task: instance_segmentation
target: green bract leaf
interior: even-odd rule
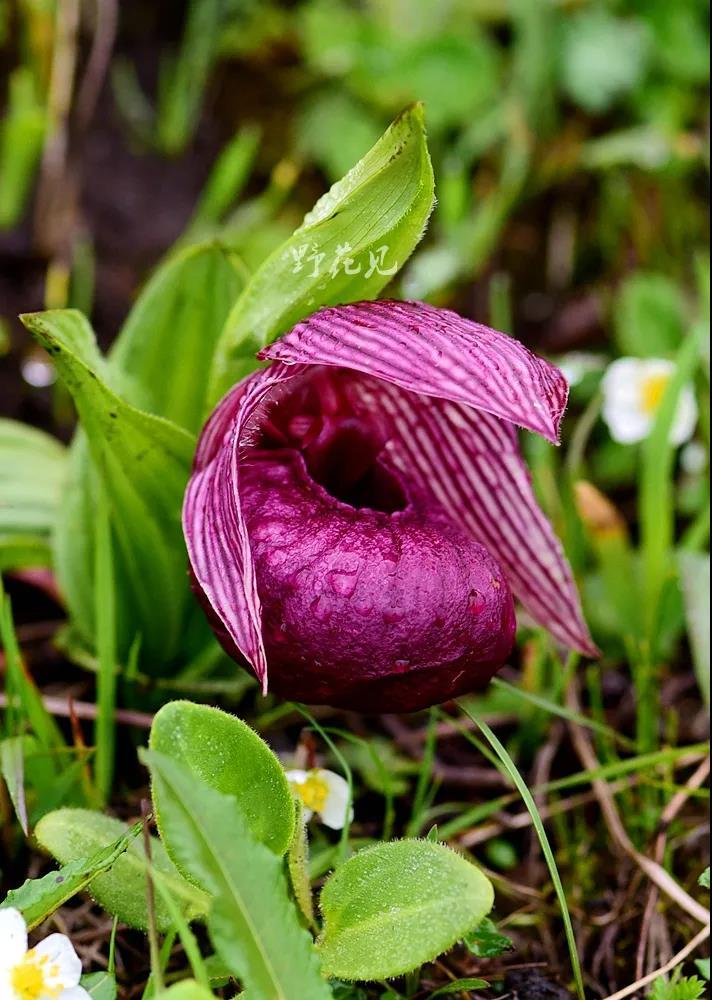
[[[58,441],[41,431],[12,420],[0,419],[0,570],[49,564],[48,542],[54,523],[66,472],[66,450]]]
[[[255,353],[301,319],[323,306],[375,298],[409,256],[422,235],[433,204],[434,180],[425,137],[422,107],[416,104],[402,113],[361,161],[326,193],[306,216],[301,226],[254,274],[235,305],[218,342],[211,381],[211,400],[216,401],[231,385],[256,367]]]
[[[294,806],[288,783],[280,763],[264,741],[244,721],[217,709],[184,701],[174,701],[164,706],[154,718],[150,736],[150,747],[187,767],[195,777],[221,793],[234,796],[249,826],[252,836],[280,856],[288,850],[294,827]],[[162,829],[162,801],[160,788],[156,788],[153,795],[158,825]],[[172,856],[170,841],[166,841],[166,846]]]
[[[64,865],[95,855],[128,834],[130,828],[119,820],[101,813],[83,809],[61,809],[43,816],[35,830],[36,839],[45,849]],[[142,840],[134,840],[123,854],[115,860],[110,870],[92,879],[89,888],[91,895],[110,913],[131,926],[145,930],[148,926],[146,899],[146,861]],[[199,891],[185,881],[176,870],[158,839],[151,838],[151,869],[154,880],[161,878],[188,918],[192,918],[207,910],[207,900]],[[155,898],[157,926],[164,933],[172,926],[171,918],[158,893]]]
[[[111,511],[111,523],[116,552],[118,608],[117,643],[119,656],[124,658],[139,634],[142,654],[147,662],[166,663],[185,650],[182,644],[187,618],[197,614],[186,581],[186,565],[180,521],[182,497],[189,473],[194,445],[193,436],[169,421],[144,413],[123,401],[102,379],[104,373],[87,320],[73,309],[23,315],[23,322],[52,357],[59,373],[74,398],[96,474],[102,477]],[[76,585],[71,582],[74,558],[70,547],[77,544],[76,532],[58,543],[58,568],[63,586],[69,580],[67,599],[82,601],[76,617],[89,642],[93,636],[92,591],[85,571]],[[82,533],[92,521],[92,494],[83,459],[71,471],[78,474],[68,506],[83,514]],[[71,529],[75,520],[62,522]]]
[[[444,845],[422,840],[404,840],[378,845],[362,850],[340,866],[324,885],[320,903],[324,918],[324,928],[319,943],[323,967],[328,975],[347,980],[367,980],[388,978],[404,974],[447,950],[483,919],[493,905],[493,890],[490,882],[475,866]]]
[[[224,795],[198,780],[189,769],[155,750],[142,752],[142,758],[151,770],[153,788],[162,804],[162,836],[181,866],[213,896],[207,922],[213,945],[233,975],[238,977],[254,1000],[326,1000],[330,992],[320,976],[318,959],[308,932],[300,925],[296,911],[288,896],[282,860],[252,837],[247,821],[235,797]]]
[[[38,879],[28,880],[18,889],[10,891],[0,907],[13,907],[22,913],[28,928],[34,928],[71,897],[85,888],[99,874],[108,870],[128,848],[132,841],[142,831],[140,822],[133,827],[126,827],[121,823],[122,831],[116,838],[90,856],[70,861],[57,871],[53,871]]]
[[[212,242],[188,247],[170,258],[155,273],[144,289],[127,319],[111,352],[110,367],[120,371],[128,401],[148,412],[162,416],[191,431],[197,431],[205,417],[208,374],[218,336],[244,282],[230,254],[219,243]]]

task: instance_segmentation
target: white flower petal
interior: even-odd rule
[[[322,822],[332,829],[342,829],[348,818],[353,815],[353,811],[349,809],[349,785],[343,777],[329,770],[323,769],[317,769],[316,774],[326,785],[328,789],[328,794],[325,802],[319,813]]]
[[[652,426],[652,418],[635,407],[628,404],[624,405],[618,400],[604,400],[601,415],[608,428],[611,438],[619,444],[632,444],[644,440],[648,435]]]
[[[656,415],[656,408],[651,409],[645,405],[646,389],[652,381],[669,379],[676,370],[675,363],[667,359],[620,358],[610,364],[604,375],[601,383],[603,395],[602,416],[609,429],[612,438],[619,443],[630,444],[644,440],[651,431]],[[670,434],[670,442],[677,446],[690,438],[694,430],[697,418],[697,406],[692,388],[688,385],[682,389]]]
[[[60,996],[59,1000],[91,1000],[91,995],[82,987],[77,985],[63,991]]]
[[[34,951],[38,959],[46,959],[47,965],[45,974],[49,984],[53,987],[71,988],[78,984],[82,973],[82,964],[69,938],[63,934],[55,933],[44,939],[35,947]]]
[[[22,960],[27,951],[27,933],[25,921],[20,911],[14,908],[0,909],[0,971],[5,971],[11,969]]]

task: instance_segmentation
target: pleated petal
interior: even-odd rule
[[[416,302],[376,301],[323,309],[295,326],[289,333],[262,351],[260,357],[290,363],[320,364],[354,369],[416,393],[462,403],[529,429],[556,443],[568,396],[568,385],[562,373],[511,337],[463,318],[451,311]]]
[[[250,438],[253,422],[259,419],[260,410],[284,382],[300,374],[300,367],[272,366],[256,373],[232,389],[218,406],[203,432],[196,457],[195,469],[187,488],[183,508],[183,527],[192,571],[209,604],[236,647],[252,666],[266,693],[267,687],[267,666],[261,628],[261,603],[257,589],[251,547],[240,500],[239,479],[241,455]]]
[[[529,472],[519,451],[516,431],[512,424],[462,404],[404,392],[386,382],[364,379],[352,382],[352,391],[359,396],[362,406],[389,415],[391,436],[385,450],[392,462],[409,478],[416,481],[484,546],[501,565],[515,595],[534,619],[565,645],[592,656],[599,654],[583,618],[578,592],[567,559],[551,525],[536,501]]]

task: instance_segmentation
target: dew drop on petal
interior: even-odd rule
[[[351,597],[355,590],[357,581],[357,576],[355,571],[351,570],[329,570],[326,575],[328,581],[333,591],[338,595],[347,598]]]

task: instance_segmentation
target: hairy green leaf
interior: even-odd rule
[[[303,815],[303,806],[301,800],[295,795],[295,803],[297,815],[292,839],[287,856],[287,863],[293,895],[301,912],[309,927],[315,928],[316,924],[309,870],[309,847],[307,830]]]
[[[255,353],[298,321],[323,306],[376,297],[412,252],[421,237],[433,205],[434,186],[432,169],[426,144],[422,106],[414,105],[401,114],[369,152],[318,201],[292,236],[267,259],[250,280],[231,313],[217,345],[211,382],[211,402],[217,400],[231,385],[256,367]]]
[[[266,743],[242,720],[218,709],[185,701],[174,701],[160,708],[153,721],[150,737],[150,747],[187,767],[195,777],[221,793],[234,796],[248,824],[253,837],[279,855],[283,855],[290,845],[294,827],[294,805],[283,768]],[[160,788],[156,788],[153,795],[158,825],[162,829],[162,801]],[[170,841],[165,842],[170,854]]]
[[[13,907],[22,913],[28,928],[34,928],[69,899],[87,887],[97,875],[108,871],[124,853],[141,831],[141,824],[137,823],[131,828],[119,823],[122,831],[115,839],[88,857],[79,857],[66,863],[57,871],[53,871],[38,879],[27,880],[17,889],[10,891],[0,907]]]
[[[444,845],[422,840],[404,840],[372,846],[359,852],[338,868],[325,884],[319,901],[325,921],[319,947],[325,973],[346,980],[365,980],[389,978],[404,974],[449,949],[484,918],[492,907],[493,891],[491,883],[475,866]]]
[[[130,828],[119,820],[101,813],[84,809],[61,809],[43,816],[34,831],[41,846],[63,864],[67,865],[97,853],[127,834]],[[148,928],[146,859],[142,840],[134,840],[108,871],[92,879],[89,888],[91,895],[110,913],[131,926],[144,930]],[[184,880],[176,870],[158,839],[151,837],[151,873],[155,880],[161,879],[180,905],[183,913],[190,919],[206,911],[208,903],[204,895]],[[170,916],[158,893],[155,895],[157,928],[164,933],[173,925]]]
[[[162,835],[172,854],[186,871],[213,896],[207,922],[214,948],[232,973],[240,979],[253,1000],[326,1000],[330,992],[320,976],[318,959],[308,932],[300,925],[296,911],[289,898],[281,859],[252,836],[248,823],[236,799],[221,793],[198,780],[187,767],[154,750],[148,750],[140,755],[151,771],[153,788],[162,804]]]

